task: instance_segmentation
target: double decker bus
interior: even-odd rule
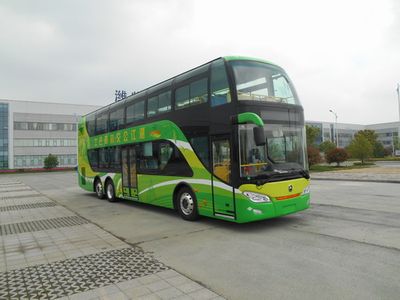
[[[263,60],[244,57],[221,57],[100,109],[83,117],[78,125],[78,163],[79,185],[85,190],[95,192],[100,199],[105,197],[112,202],[120,198],[176,209],[184,220],[196,220],[199,215],[241,223],[265,219],[290,214],[308,208],[310,196],[303,110],[291,81],[281,67]]]

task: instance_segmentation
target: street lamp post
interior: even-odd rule
[[[397,90],[396,88],[399,105],[399,121],[400,123],[400,85],[398,82],[397,86]],[[398,142],[400,138],[400,125],[399,123],[397,140]],[[393,153],[395,156],[395,151],[398,149],[395,149],[394,145],[394,141],[392,141],[393,145]],[[393,136],[393,134],[391,135]],[[391,138],[393,139],[393,137]]]
[[[334,135],[337,137],[335,137],[336,141],[336,147],[338,148],[339,145],[338,140],[338,136],[337,123],[337,119],[338,117],[336,112],[335,112],[331,109],[328,111],[331,112],[335,117]]]
[[[398,98],[399,106],[399,121],[400,119],[400,83],[397,84],[397,90],[396,88]]]

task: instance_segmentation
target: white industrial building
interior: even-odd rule
[[[71,167],[77,165],[77,124],[81,116],[99,108],[99,106],[57,103],[27,101],[5,100],[0,99],[0,169],[37,168],[42,168],[44,159],[50,153],[58,157],[60,167]]]
[[[0,169],[38,168],[42,168],[44,159],[50,153],[58,157],[60,167],[71,167],[77,165],[77,124],[81,116],[99,108],[99,106],[44,102],[5,100],[0,99]],[[393,147],[393,139],[399,135],[400,122],[367,125],[338,123],[337,127],[339,148],[348,146],[357,131],[368,129],[374,130],[378,134],[378,138],[386,148]],[[335,123],[315,121],[306,121],[306,124],[320,128],[321,133],[316,142],[320,143],[326,140],[336,142]]]
[[[394,139],[399,136],[400,126],[400,122],[392,122],[376,124],[364,125],[359,124],[337,123],[337,124],[328,122],[314,121],[306,121],[306,124],[312,126],[319,128],[321,133],[316,142],[319,144],[324,141],[328,140],[336,143],[335,125],[337,125],[338,146],[342,148],[348,146],[356,133],[361,130],[373,130],[377,133],[378,139],[382,143],[385,148],[391,148],[394,152]]]

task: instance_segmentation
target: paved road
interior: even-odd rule
[[[69,209],[52,200],[12,176],[0,176],[0,299],[58,299],[62,300],[157,299],[216,299],[223,298],[158,261],[139,247],[129,245],[88,220],[77,215]]]
[[[74,172],[34,175],[19,175],[20,179],[55,200],[95,223],[130,244],[139,245],[146,251],[153,252],[157,259],[187,276],[202,283],[226,298],[235,299],[398,299],[400,292],[400,184],[333,181],[313,181],[312,186],[312,208],[307,211],[286,217],[248,224],[236,224],[204,218],[197,222],[184,222],[173,211],[125,201],[115,203],[99,200],[93,194],[80,190],[77,186]]]
[[[374,163],[378,166],[385,167],[387,167],[400,168],[400,161],[378,161]]]

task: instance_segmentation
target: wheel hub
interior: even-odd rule
[[[102,186],[100,182],[98,182],[96,186],[96,191],[98,195],[102,195],[103,191],[102,190]]]
[[[189,193],[183,193],[180,198],[180,204],[181,210],[185,215],[189,215],[193,212],[194,206],[194,201],[192,197]]]
[[[113,197],[113,188],[111,184],[108,184],[107,189],[107,195],[109,199],[112,199]]]

